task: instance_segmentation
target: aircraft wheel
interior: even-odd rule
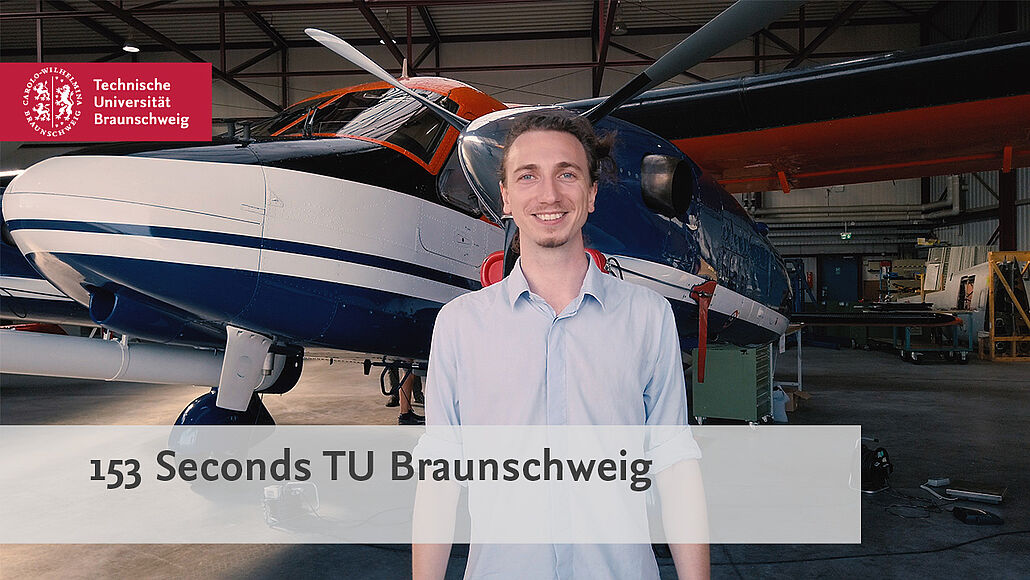
[[[211,389],[211,391],[199,397],[190,403],[182,412],[174,424],[178,426],[201,425],[275,425],[274,421],[257,393],[253,394],[247,410],[241,412],[220,408],[216,406],[217,389]]]
[[[958,354],[957,360],[959,364],[963,365],[967,365],[970,361],[970,357],[968,352],[962,352]]]

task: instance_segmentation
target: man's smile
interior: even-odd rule
[[[565,216],[569,212],[549,212],[547,213],[538,213],[532,214],[539,220],[545,222],[553,222],[559,220]]]

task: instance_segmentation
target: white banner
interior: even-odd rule
[[[0,543],[393,543],[428,542],[520,543],[860,543],[859,426],[701,426],[686,430],[681,427],[467,427],[456,429],[354,426],[204,427],[82,426],[0,426]]]

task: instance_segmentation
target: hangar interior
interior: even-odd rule
[[[251,123],[327,90],[369,82],[375,78],[319,46],[302,31],[312,25],[342,37],[394,75],[439,76],[460,80],[509,105],[554,104],[609,95],[730,5],[731,1],[593,0],[373,0],[346,2],[251,0],[95,0],[5,0],[0,8],[0,62],[204,62],[213,64],[213,133],[224,133],[228,122]],[[862,497],[862,545],[713,545],[713,577],[927,576],[942,572],[1014,579],[1030,568],[1030,464],[1024,442],[1030,434],[1030,374],[1022,362],[991,362],[971,345],[984,327],[968,328],[970,343],[957,366],[934,352],[902,347],[896,357],[900,330],[832,327],[805,330],[802,354],[792,345],[776,359],[776,382],[804,381],[805,398],[792,391],[790,424],[858,424],[890,452],[894,467],[890,490]],[[1030,167],[989,170],[816,187],[790,187],[733,194],[752,217],[768,226],[768,240],[793,267],[797,311],[842,311],[859,302],[922,301],[933,291],[949,292],[949,305],[962,297],[946,275],[987,262],[989,252],[1030,252]],[[664,89],[797,70],[962,41],[1030,31],[1030,1],[815,0],[661,85]],[[9,545],[0,548],[3,577],[90,575],[180,576],[202,561],[215,577],[304,575],[389,578],[406,576],[411,554],[405,546]],[[0,388],[0,424],[170,424],[196,387],[85,382],[4,374]],[[265,397],[280,424],[393,424],[395,410],[385,409],[375,381],[354,364],[332,365],[332,353],[309,360],[298,388],[285,397]],[[937,475],[1007,486],[1004,502],[987,508],[1005,518],[1003,526],[966,526],[941,509],[919,486]],[[0,142],[0,171],[14,171],[86,144]],[[459,545],[453,553],[448,577],[460,577],[466,557]],[[662,577],[676,577],[670,558],[659,553]],[[999,356],[1030,355],[1011,345],[992,352]],[[985,298],[974,296],[966,310],[988,309]],[[770,502],[792,490],[769,489]],[[944,77],[938,83],[963,83],[963,78]],[[800,95],[796,107],[815,106]],[[1002,73],[1025,77],[1025,69]],[[18,321],[4,312],[4,324]]]

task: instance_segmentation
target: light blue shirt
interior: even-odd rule
[[[434,327],[426,390],[426,425],[684,425],[681,435],[648,450],[654,474],[682,459],[701,457],[687,425],[687,404],[679,340],[671,308],[665,298],[651,290],[602,273],[591,261],[580,292],[558,315],[542,297],[531,292],[519,260],[509,277],[489,287],[458,297],[443,307]],[[534,545],[471,545],[465,578],[658,578],[657,564],[649,545],[538,544]]]

